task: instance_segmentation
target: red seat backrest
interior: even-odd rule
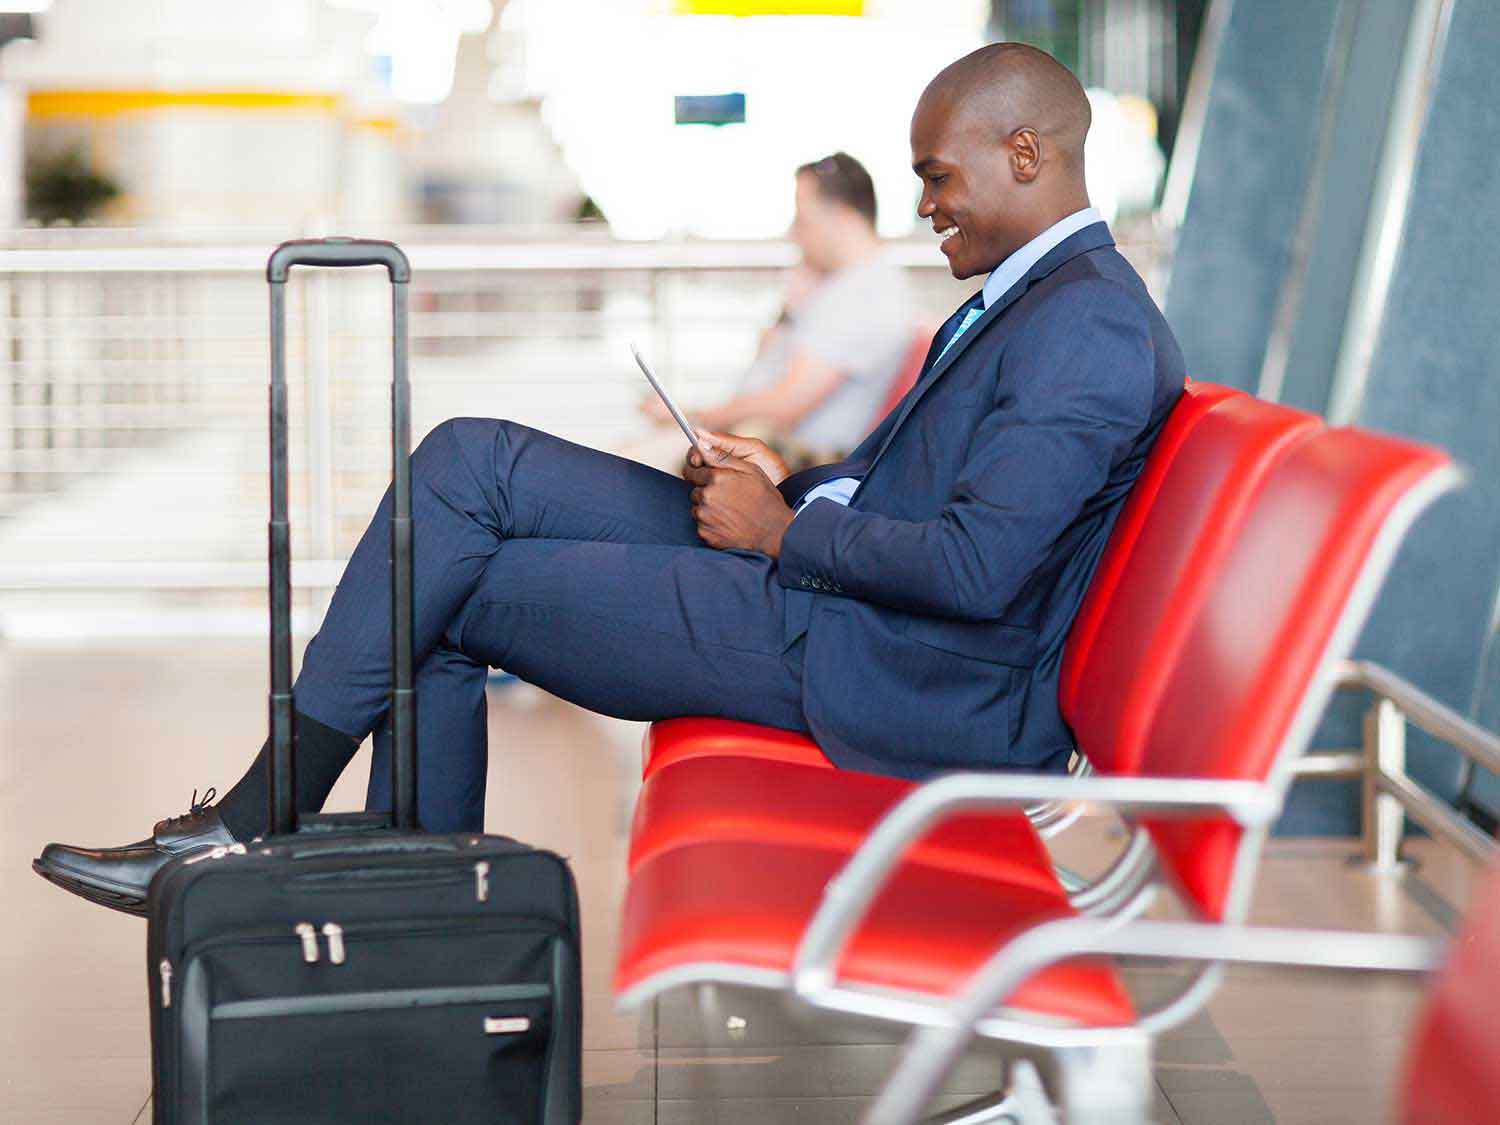
[[[1495,1018],[1495,1002],[1500,993],[1500,872],[1499,868],[1489,876],[1469,910],[1465,924],[1452,943],[1447,960],[1417,1022],[1413,1042],[1407,1058],[1401,1095],[1400,1120],[1411,1125],[1463,1125],[1500,1116],[1500,1019]]]
[[[1175,412],[1124,508],[1069,637],[1059,700],[1082,753],[1102,772],[1135,773],[1145,740],[1194,614],[1255,491],[1285,449],[1321,429],[1317,417],[1219,388],[1196,388],[1178,409],[1185,411],[1179,426]]]
[[[1068,634],[1059,683],[1059,701],[1065,716],[1076,706],[1078,689],[1106,611],[1137,538],[1168,469],[1187,436],[1212,407],[1230,397],[1243,393],[1228,387],[1188,380],[1176,405],[1163,426],[1139,475],[1118,515],[1108,541]]]
[[[933,340],[934,330],[927,325],[919,325],[914,331],[913,338],[900,366],[872,420],[871,429],[877,427],[915,384],[920,375]]]
[[[1204,589],[1186,609],[1186,630],[1164,675],[1140,762],[1142,775],[1286,783],[1271,774],[1284,750],[1300,753],[1332,687],[1331,662],[1349,651],[1402,535],[1419,510],[1455,479],[1442,451],[1381,435],[1349,429],[1323,430],[1284,446],[1256,488],[1242,518],[1231,522],[1222,558],[1212,565]],[[1234,875],[1242,829],[1226,818],[1146,821],[1160,858],[1181,889],[1207,917],[1222,918]],[[1169,516],[1159,500],[1151,519]],[[1132,562],[1141,560],[1147,530]]]

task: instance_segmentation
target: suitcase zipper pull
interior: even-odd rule
[[[475,864],[476,898],[479,902],[487,902],[489,891],[489,884],[488,877],[491,865],[486,861],[480,861]]]
[[[170,987],[172,972],[172,966],[170,960],[166,958],[162,958],[159,963],[159,970],[161,993],[161,1008],[171,1008],[171,994]]]
[[[317,941],[317,932],[311,923],[303,922],[295,925],[295,931],[301,940],[304,961],[309,964],[318,962],[319,955]]]
[[[344,963],[345,959],[345,949],[342,929],[337,923],[329,922],[323,926],[322,931],[328,940],[330,962],[336,965]]]
[[[205,860],[216,860],[221,859],[228,855],[243,855],[247,854],[246,846],[242,843],[237,843],[230,845],[222,845],[214,846],[211,850],[182,861],[184,866],[198,863]]]

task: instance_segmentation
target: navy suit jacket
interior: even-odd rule
[[[1119,510],[1185,381],[1185,365],[1176,341],[1140,278],[1115,248],[1106,225],[1097,223],[1078,231],[1049,252],[938,358],[970,301],[939,330],[917,384],[846,461],[796,474],[780,486],[790,504],[823,479],[863,477],[848,507],[817,498],[795,517],[783,540],[778,573],[787,598],[787,642],[803,637],[803,708],[810,729],[829,757],[842,766],[915,778],[954,768],[1064,769],[1074,743],[1056,699],[1062,646]]]

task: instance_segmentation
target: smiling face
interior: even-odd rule
[[[1027,188],[1035,178],[1035,132],[1025,128],[1004,134],[976,113],[965,113],[961,104],[931,89],[922,98],[912,119],[911,138],[913,169],[923,184],[917,215],[930,221],[935,231],[946,236],[940,246],[956,279],[988,273],[1037,233]]]

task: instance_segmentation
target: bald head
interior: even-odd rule
[[[1005,43],[986,46],[950,64],[931,81],[918,102],[911,129],[913,169],[924,183],[918,213],[946,236],[941,246],[956,277],[985,273],[1051,225],[1088,205],[1084,168],[1084,142],[1092,119],[1088,100],[1077,78],[1048,53],[1023,44]]]
[[[1091,107],[1080,81],[1053,56],[1035,47],[1018,43],[996,43],[980,48],[949,65],[934,78],[922,96],[922,102],[950,113],[954,125],[990,133],[998,140],[1021,128],[1033,128],[1078,174],[1082,174],[1084,141],[1091,123]]]

